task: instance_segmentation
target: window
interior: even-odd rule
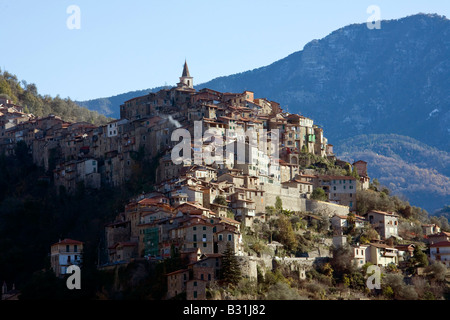
[[[70,252],[70,246],[68,245],[66,245],[66,252]]]
[[[218,238],[219,241],[223,241],[223,236],[224,235],[220,234],[219,233]]]
[[[195,280],[193,284],[196,288],[197,285],[197,282]]]
[[[232,241],[232,235],[230,234],[228,234],[228,241]]]
[[[77,245],[74,245],[74,252],[78,252],[77,249]]]
[[[206,230],[206,226],[203,226],[203,230]]]
[[[193,228],[194,231],[197,229],[195,225]]]
[[[194,291],[193,294],[194,298],[197,298],[197,291]]]
[[[193,236],[193,241],[197,241],[197,236],[195,233]]]

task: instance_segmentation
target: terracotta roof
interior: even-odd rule
[[[66,245],[78,245],[83,244],[83,242],[71,239],[65,238],[67,239],[61,240],[58,242],[52,245],[52,246],[55,245],[63,244]]]
[[[335,217],[337,217],[341,219],[346,219],[349,217],[340,215],[336,215],[334,217],[333,215],[333,219]]]
[[[166,274],[166,276],[174,275],[180,273],[187,272],[190,270],[186,269],[182,269]]]
[[[370,243],[370,245],[378,248],[392,249],[396,249],[393,247],[389,246],[385,244],[379,243]]]
[[[313,183],[312,182],[304,181],[295,179],[292,181],[298,182],[296,183],[306,184],[313,185]]]
[[[221,217],[219,218],[225,222],[229,223],[238,224],[238,225],[241,223],[233,219],[226,217]]]
[[[394,213],[390,213],[376,210],[372,210],[367,213],[375,213],[383,215],[392,216],[398,217],[396,216],[399,216]]]
[[[441,232],[436,234],[428,235],[428,237],[436,237],[445,236],[450,237],[450,233],[442,231]]]
[[[440,241],[442,242],[435,243],[430,245],[430,247],[450,247],[450,241]]]

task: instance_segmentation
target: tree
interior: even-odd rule
[[[338,278],[342,278],[346,274],[350,274],[355,271],[355,267],[353,261],[353,251],[349,245],[345,245],[337,248],[334,248],[332,253],[333,255],[332,259],[330,260],[330,264],[335,273]]]
[[[225,250],[223,253],[222,264],[221,275],[221,279],[223,283],[234,285],[238,284],[242,277],[241,268],[234,251],[229,242],[228,242]]]
[[[412,266],[417,267],[427,267],[428,265],[429,264],[427,255],[418,247],[420,246],[416,246],[414,249],[413,256],[410,260]]]
[[[369,188],[373,190],[377,191],[380,186],[380,184],[377,178],[373,179],[372,183],[371,183]]]
[[[388,274],[384,277],[382,287],[383,285],[383,293],[391,298],[402,300],[415,300],[419,297],[417,293],[412,285],[405,285],[402,274]]]
[[[315,188],[313,192],[312,193],[311,198],[315,200],[324,201],[328,200],[328,198],[324,190],[325,189],[319,188]]]
[[[225,197],[221,195],[219,195],[214,199],[214,203],[219,205],[228,206],[228,204]]]
[[[347,232],[351,234],[354,231],[356,227],[356,215],[352,212],[350,212],[347,217],[347,223],[348,227],[347,228]]]
[[[294,288],[291,288],[287,283],[281,282],[277,282],[269,288],[267,295],[267,300],[305,300],[305,298],[301,297],[299,294],[298,290]]]
[[[277,221],[277,228],[276,239],[280,241],[285,247],[287,250],[291,251],[295,251],[297,247],[297,242],[294,231],[292,225],[290,221],[286,216],[282,215],[281,215]]]
[[[430,277],[434,280],[439,281],[445,281],[446,274],[447,270],[446,266],[442,263],[437,261],[435,261],[428,266],[427,265],[426,271],[427,273],[431,273]]]
[[[276,198],[275,207],[276,211],[277,209],[277,213],[281,213],[283,209],[283,206],[281,198],[278,195]]]

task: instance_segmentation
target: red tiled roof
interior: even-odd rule
[[[441,232],[436,234],[428,235],[428,237],[438,237],[445,236],[450,237],[450,233],[442,231]]]
[[[375,213],[384,215],[393,216],[398,216],[394,213],[390,213],[376,210],[372,210],[368,212],[371,213]]]
[[[168,276],[184,272],[188,272],[190,270],[186,269],[182,269],[166,274],[166,276]]]
[[[430,247],[450,247],[450,241],[440,241],[442,242],[435,243],[430,245]]]
[[[61,244],[68,245],[78,245],[83,244],[83,242],[71,239],[65,238],[67,239],[61,240],[58,242],[52,245],[52,246],[55,245]]]
[[[370,243],[370,245],[378,248],[392,249],[396,249],[393,247],[389,246],[385,244],[379,243]]]

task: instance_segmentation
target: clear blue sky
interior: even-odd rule
[[[36,84],[40,93],[83,100],[110,96],[126,92],[166,85],[176,85],[186,58],[196,85],[217,77],[245,71],[267,65],[303,48],[310,40],[322,38],[337,29],[353,23],[365,23],[370,15],[366,9],[371,5],[377,5],[381,11],[381,19],[395,19],[418,13],[435,13],[450,17],[450,1],[446,0],[368,0],[317,0],[313,1],[287,0],[276,1],[232,0],[161,0],[157,1],[121,0],[69,0],[45,0],[41,1],[9,0],[0,0],[0,68],[17,75],[18,79]],[[66,22],[72,14],[65,12],[71,4],[80,8],[80,29],[68,29]]]

